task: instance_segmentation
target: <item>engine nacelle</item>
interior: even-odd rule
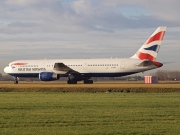
[[[39,75],[39,79],[42,81],[50,81],[57,80],[61,77],[59,75],[53,72],[41,72]]]

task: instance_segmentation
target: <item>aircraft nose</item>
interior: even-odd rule
[[[9,71],[9,67],[5,67],[4,70],[5,73],[8,73]]]

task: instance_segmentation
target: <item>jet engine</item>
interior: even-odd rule
[[[50,81],[57,80],[61,77],[59,75],[53,72],[41,72],[39,75],[39,79],[42,81]]]

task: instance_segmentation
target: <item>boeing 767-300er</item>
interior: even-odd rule
[[[68,77],[67,84],[75,84],[79,81],[84,81],[84,84],[91,84],[94,82],[89,78],[94,77],[118,77],[128,75],[153,69],[163,66],[162,63],[155,61],[166,30],[166,27],[158,27],[157,29],[142,46],[133,56],[129,58],[101,59],[56,59],[50,60],[46,59],[42,60],[20,60],[11,62],[8,66],[4,68],[4,72],[14,77],[15,78],[14,83],[18,85],[18,77],[38,77],[42,81],[51,81],[60,79],[62,77]]]

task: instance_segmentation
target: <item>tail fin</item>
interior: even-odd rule
[[[164,27],[158,27],[156,30],[149,38],[136,53],[135,55],[130,58],[132,58],[144,60],[146,59],[147,60],[155,61],[159,50],[161,44],[166,30],[166,29],[165,25]]]

